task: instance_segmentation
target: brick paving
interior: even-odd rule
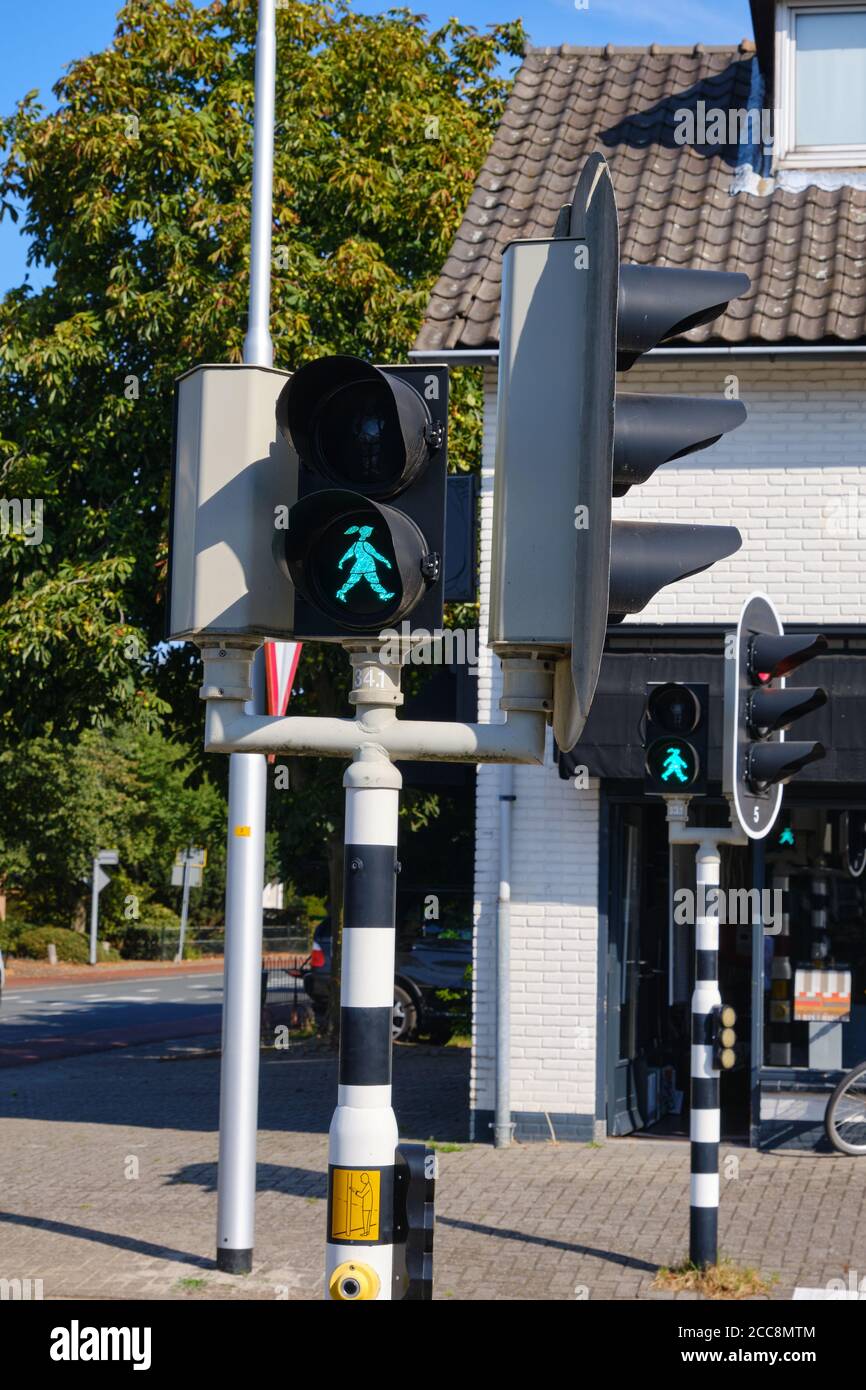
[[[256,1260],[252,1275],[242,1280],[219,1274],[213,1266],[219,1063],[209,1039],[197,1046],[159,1044],[5,1070],[0,1078],[3,1172],[0,1212],[0,1278],[42,1278],[45,1298],[311,1299],[321,1297],[327,1129],[336,1093],[335,1061],[315,1045],[263,1055]],[[682,1261],[687,1249],[689,1158],[687,1143],[666,1140],[614,1139],[599,1146],[539,1143],[499,1151],[466,1142],[467,1051],[426,1047],[396,1050],[395,1103],[402,1137],[441,1144],[437,1201],[436,1298],[544,1300],[671,1297],[650,1288],[657,1267]],[[720,1251],[776,1280],[771,1297],[789,1300],[795,1285],[817,1288],[854,1270],[866,1277],[866,1164],[839,1156],[767,1155],[723,1144],[723,1164],[738,1174],[723,1182]]]

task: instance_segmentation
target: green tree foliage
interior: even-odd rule
[[[202,361],[240,360],[246,317],[256,7],[247,0],[222,0],[202,9],[189,0],[131,0],[120,12],[115,40],[106,51],[74,63],[55,88],[60,106],[49,114],[31,92],[1,124],[0,208],[12,215],[21,204],[34,259],[54,268],[54,284],[36,294],[26,286],[7,294],[0,308],[0,437],[3,496],[44,500],[44,540],[36,546],[9,532],[0,543],[0,725],[9,733],[68,735],[96,720],[122,716],[157,720],[169,701],[189,733],[192,662],[183,656],[156,665],[150,655],[163,630],[172,383],[179,372]],[[508,89],[500,64],[523,43],[519,24],[495,26],[485,35],[452,20],[433,34],[407,9],[376,16],[355,15],[347,5],[290,0],[278,9],[277,151],[275,172],[273,329],[277,365],[292,368],[325,351],[354,351],[382,361],[405,353],[417,329],[431,283],[444,261]],[[478,438],[478,382],[469,378],[455,390],[454,458],[466,467]]]
[[[239,361],[246,327],[256,6],[248,0],[132,0],[120,11],[115,39],[107,50],[73,64],[55,88],[58,109],[48,112],[33,91],[0,124],[0,214],[22,215],[35,260],[53,269],[53,283],[38,293],[23,285],[0,302],[0,497],[43,499],[43,538],[37,545],[11,530],[0,536],[0,751],[3,755],[2,865],[12,886],[36,875],[38,894],[74,914],[79,908],[80,878],[97,843],[117,842],[129,881],[161,886],[172,852],[200,822],[166,823],[161,792],[183,801],[188,782],[204,788],[204,819],[217,808],[204,768],[224,787],[228,760],[201,755],[200,669],[195,648],[157,651],[164,629],[172,390],[177,374],[203,361]],[[407,9],[367,17],[345,4],[282,0],[278,9],[277,130],[274,188],[273,332],[277,366],[292,369],[326,351],[355,352],[379,361],[403,359],[417,331],[430,288],[444,263],[510,85],[503,65],[523,47],[520,24],[493,26],[484,35],[453,20],[434,32]],[[331,896],[338,882],[337,845],[342,833],[341,767],[322,761],[298,770],[292,806],[271,794],[286,873],[299,880],[305,857],[331,863]],[[345,663],[340,653],[308,645],[303,655],[297,709],[320,714],[345,712]],[[451,456],[454,468],[470,468],[479,451],[481,399],[477,372],[463,371],[452,382]],[[141,800],[141,788],[156,786],[152,756],[165,757],[167,744],[133,736],[132,726],[165,731],[189,749],[192,761],[169,764],[170,786]],[[217,839],[212,844],[210,884],[218,884]],[[31,741],[26,765],[16,763],[22,737]],[[67,763],[58,743],[72,740],[76,750]],[[91,725],[120,733],[86,734]]]
[[[204,845],[210,854],[202,891],[193,893],[193,904],[200,912],[209,905],[220,916],[225,860],[225,802],[220,792],[206,780],[196,787],[190,786],[190,769],[182,749],[168,742],[162,735],[127,726],[114,733],[87,729],[73,745],[64,747],[51,737],[31,739],[25,757],[11,748],[0,754],[0,871],[14,903],[16,894],[25,893],[24,915],[36,922],[84,925],[84,900],[89,896],[93,857],[98,849],[117,848],[121,861],[101,899],[101,913],[107,922],[146,917],[149,900],[176,906],[179,890],[170,888],[171,868],[176,850],[188,844]]]

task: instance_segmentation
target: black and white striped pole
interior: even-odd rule
[[[791,957],[790,918],[790,876],[788,866],[777,866],[773,877],[774,889],[780,894],[781,904],[780,929],[774,940],[774,950],[771,969],[770,1023],[769,1032],[769,1060],[771,1066],[791,1066],[792,1004],[793,971]]]
[[[329,1297],[340,1300],[392,1298],[394,1184],[398,1130],[391,1102],[392,1029],[394,980],[398,805],[401,776],[383,749],[363,747],[345,774],[346,804],[338,1101],[330,1129],[329,1146],[326,1284]]]
[[[547,723],[553,700],[554,660],[512,656],[503,660],[502,722],[476,725],[459,721],[397,720],[403,652],[386,661],[385,647],[402,647],[398,637],[383,644],[346,643],[354,669],[350,701],[356,708],[356,718],[256,716],[246,710],[252,657],[247,649],[205,648],[202,696],[207,702],[205,747],[208,751],[285,753],[352,758],[345,776],[346,800],[344,909],[341,992],[341,1036],[337,1105],[330,1128],[325,1297],[336,1300],[422,1300],[431,1298],[435,1154],[420,1145],[400,1144],[391,1099],[391,1070],[398,815],[401,780],[394,759],[543,765]]]
[[[688,799],[667,797],[666,808],[670,845],[692,844],[697,847],[694,982],[691,1006],[690,1122],[690,1218],[689,1261],[701,1269],[718,1262],[719,1152],[721,1124],[720,1093],[720,1071],[734,1064],[733,1010],[722,1007],[718,975],[721,844],[744,845],[748,840],[739,828],[688,827]]]
[[[704,841],[699,846],[696,858],[696,880],[698,907],[696,916],[695,959],[695,980],[691,1003],[690,1178],[690,1228],[689,1257],[692,1264],[703,1267],[717,1263],[718,1235],[720,1118],[720,1074],[715,1065],[714,1046],[715,1011],[722,1006],[718,979],[720,854],[716,842]]]

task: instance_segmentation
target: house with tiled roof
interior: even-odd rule
[[[502,252],[513,241],[550,237],[588,154],[600,150],[609,164],[619,213],[623,262],[745,272],[752,285],[722,316],[645,355],[628,375],[628,390],[741,398],[749,419],[711,449],[675,460],[613,504],[617,520],[704,521],[739,527],[743,548],[711,568],[660,592],[641,614],[609,630],[598,693],[579,745],[563,757],[550,736],[544,767],[479,768],[476,789],[475,951],[471,1104],[475,1139],[489,1138],[499,1088],[505,1087],[517,1138],[579,1140],[638,1131],[684,1133],[687,1125],[693,930],[673,926],[670,901],[676,888],[694,881],[694,852],[669,848],[663,803],[644,789],[643,715],[649,683],[672,680],[707,686],[709,795],[692,803],[693,823],[727,826],[721,755],[724,643],[748,594],[769,592],[788,627],[824,633],[829,649],[809,670],[809,681],[827,686],[831,701],[798,726],[798,738],[821,738],[829,753],[785,788],[782,819],[767,840],[723,850],[723,885],[771,890],[780,909],[769,926],[756,916],[722,931],[721,990],[740,1015],[737,1065],[722,1081],[723,1134],[759,1143],[817,1144],[828,1090],[842,1069],[866,1056],[866,877],[856,876],[845,838],[866,809],[866,494],[866,2],[752,0],[754,36],[730,47],[528,48],[447,261],[433,290],[412,358],[483,368],[485,390],[481,501],[480,716],[499,719],[500,668],[484,642],[490,592]],[[843,1021],[803,1020],[795,996],[799,969],[849,968],[853,995]],[[506,864],[510,902],[510,1039],[497,1069],[496,925]]]

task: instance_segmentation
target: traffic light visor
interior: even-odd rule
[[[670,733],[687,735],[696,729],[701,717],[700,702],[694,692],[685,686],[672,682],[658,686],[650,693],[647,704],[647,711],[649,718]]]
[[[321,358],[301,368],[286,385],[277,403],[277,420],[281,432],[289,438],[303,463],[336,485],[353,488],[373,497],[390,498],[410,485],[425,468],[431,453],[430,414],[421,395],[408,383],[357,358],[341,355]]]

